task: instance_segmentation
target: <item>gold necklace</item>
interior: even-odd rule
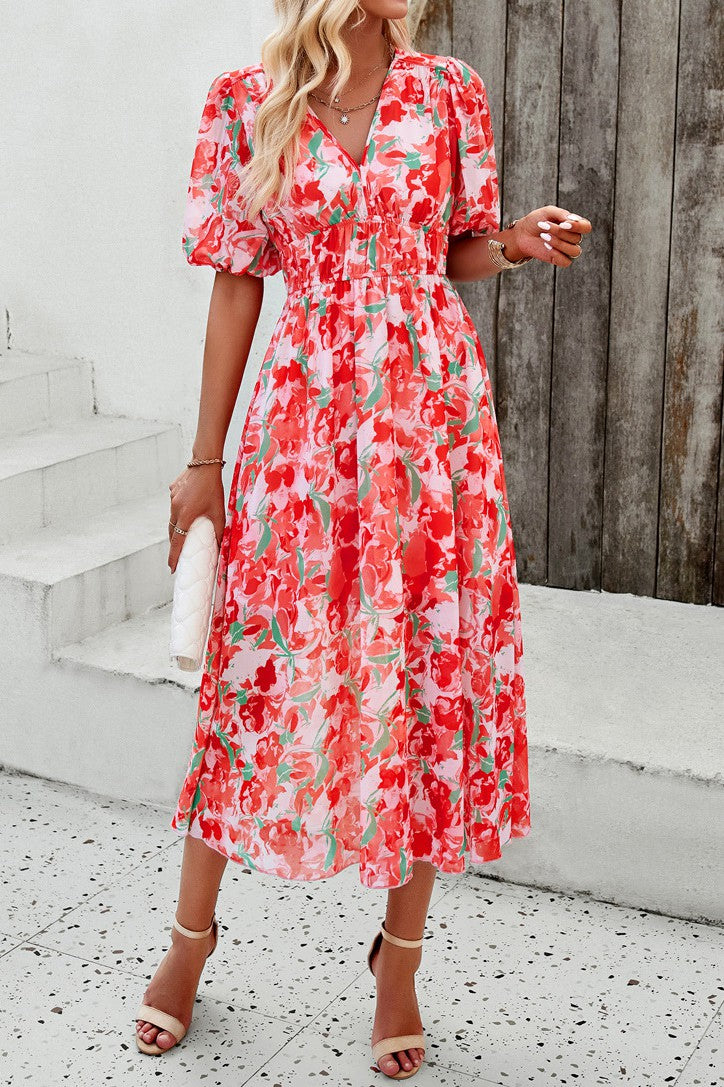
[[[341,114],[340,119],[340,123],[346,126],[349,122],[349,114],[365,108],[380,97],[382,88],[367,101],[355,107],[341,107],[335,104],[340,101],[340,95],[337,93],[332,101],[327,101],[310,90],[309,96],[320,102],[326,107],[336,111]],[[388,45],[389,52],[387,62],[388,70],[394,56],[394,49]],[[366,78],[376,70],[384,66],[384,61],[368,72]]]

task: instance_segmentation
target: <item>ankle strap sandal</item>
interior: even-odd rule
[[[379,1065],[380,1058],[386,1055],[393,1055],[406,1049],[420,1049],[425,1050],[425,1038],[423,1033],[383,1038],[372,1046],[372,1058]],[[423,938],[416,940],[408,940],[395,936],[387,930],[383,921],[379,930],[373,940],[367,955],[367,960],[370,971],[375,977],[372,962],[381,945],[382,938],[397,946],[405,948],[420,948],[423,943]],[[400,1080],[409,1078],[418,1072],[420,1065],[409,1070],[400,1069],[395,1075],[386,1077],[390,1079]]]
[[[141,1004],[136,1015],[136,1020],[142,1020],[172,1034],[176,1040],[176,1046],[180,1043],[187,1033],[187,1029],[179,1019],[161,1010],[145,1004]],[[193,930],[183,927],[175,917],[171,926],[182,935],[190,939],[198,940],[207,938],[213,931],[214,937],[214,943],[211,950],[208,954],[207,959],[215,951],[218,941],[218,923],[215,914],[210,925],[206,930]],[[153,1043],[146,1043],[136,1034],[136,1043],[140,1052],[150,1055],[160,1055],[170,1051],[174,1046],[164,1049]]]

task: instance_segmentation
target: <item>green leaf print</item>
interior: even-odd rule
[[[269,524],[264,520],[259,519],[262,529],[261,534],[255,553],[255,559],[259,559],[264,552],[270,545],[272,541],[272,533]]]
[[[301,829],[301,816],[297,815],[292,821],[291,825],[293,830],[298,833]]]
[[[320,149],[323,142],[323,132],[320,128],[308,142],[307,146],[313,157],[320,166],[327,166],[320,154]]]
[[[278,784],[284,783],[290,780],[293,767],[287,763],[282,763],[277,766],[276,776]]]
[[[497,501],[497,505],[500,516],[500,525],[499,534],[496,546],[501,547],[506,537],[507,531],[507,520],[506,513],[503,502],[503,496],[499,494]]]
[[[453,750],[463,750],[463,729],[461,728],[456,731],[456,732],[451,746]]]
[[[230,769],[234,769],[236,764],[237,753],[230,743],[227,737],[221,730],[217,728],[216,734],[224,747],[228,757]]]
[[[248,763],[244,765],[242,772],[242,777],[244,781],[248,781],[252,779],[254,775],[254,769],[252,763]]]
[[[254,459],[258,462],[261,462],[270,447],[270,436],[268,428],[265,421],[262,427],[262,439],[260,445],[259,451]]]
[[[313,700],[321,689],[322,685],[319,683],[310,690],[297,695],[292,695],[292,700],[301,703]]]
[[[377,250],[376,246],[377,244],[376,235],[372,233],[368,248],[368,253],[369,265],[373,270],[377,270]]]
[[[324,869],[327,870],[332,867],[336,855],[337,847],[337,841],[333,834],[329,833],[327,835],[329,843],[327,854],[326,853],[324,864]]]
[[[421,156],[419,151],[412,152],[407,152],[404,161],[406,166],[410,169],[415,171],[419,171],[422,165]]]
[[[411,496],[411,502],[414,504],[418,499],[421,492],[421,478],[415,466],[412,461],[412,454],[410,450],[406,450],[402,455],[402,460],[410,478]]]
[[[494,759],[491,755],[480,759],[480,766],[483,773],[492,773],[494,769]]]
[[[360,846],[366,846],[374,837],[378,829],[377,822],[373,814],[368,812],[370,819],[368,825],[363,834],[360,842]]]
[[[408,314],[405,320],[405,324],[413,351],[413,370],[417,372],[421,359],[421,355],[417,330],[412,314]]]
[[[400,654],[400,649],[399,647],[385,654],[367,656],[369,657],[367,659],[377,664],[389,663],[398,658]]]
[[[484,555],[483,546],[481,541],[477,536],[474,541],[473,552],[473,560],[471,573],[472,577],[476,577],[480,571]]]
[[[408,867],[408,861],[406,853],[403,847],[400,850],[400,880],[402,884],[405,879],[407,873]]]
[[[386,725],[382,725],[382,731],[369,752],[369,757],[372,758],[382,753],[388,746],[390,742],[390,733],[389,729]]]
[[[274,641],[281,647],[286,655],[291,656],[291,652],[289,647],[285,640],[277,621],[276,616],[273,615],[271,621],[271,630]]]
[[[317,788],[322,785],[329,772],[329,761],[327,757],[324,753],[318,752],[320,763],[314,781],[314,788]]]
[[[478,429],[480,424],[479,413],[476,406],[472,412],[461,431],[461,435],[466,436],[474,432]]]
[[[192,814],[198,814],[199,805],[201,800],[201,782],[199,781],[196,786],[190,809]]]
[[[299,578],[300,587],[303,584],[305,575],[305,563],[303,549],[297,545],[296,549],[298,570]]]
[[[238,166],[240,163],[238,152],[239,136],[242,124],[241,118],[238,118],[231,127],[230,134],[230,138],[231,158],[233,165]]]
[[[244,636],[244,625],[242,622],[234,621],[229,625],[229,631],[231,639],[231,644],[234,645],[242,641]]]
[[[245,688],[241,688],[236,694],[235,699],[237,705],[242,706],[247,704],[248,700],[248,692]]]
[[[499,789],[503,790],[506,784],[508,783],[510,775],[508,770],[502,769],[499,776],[498,787]]]
[[[310,496],[319,510],[323,523],[326,532],[329,528],[331,512],[330,505],[327,499],[312,488],[310,488]]]
[[[384,385],[378,373],[375,373],[375,383],[363,405],[363,410],[368,410],[374,406],[382,397],[385,391]]]
[[[446,572],[444,583],[445,591],[451,595],[455,596],[458,592],[458,574],[457,570],[450,570]]]

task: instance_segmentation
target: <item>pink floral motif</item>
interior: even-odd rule
[[[305,118],[291,194],[281,207],[246,218],[237,173],[253,152],[254,115],[267,89],[261,65],[223,74],[211,84],[201,123],[188,193],[183,246],[189,263],[260,276],[283,272],[288,296],[264,357],[242,434],[231,489],[193,747],[171,826],[260,871],[302,881],[325,878],[356,862],[362,884],[388,889],[408,882],[415,859],[452,873],[500,857],[503,843],[530,832],[523,651],[515,555],[497,424],[486,362],[474,324],[445,269],[450,236],[496,232],[501,224],[492,126],[485,89],[479,73],[455,58],[397,50],[383,88],[360,166],[310,108]]]

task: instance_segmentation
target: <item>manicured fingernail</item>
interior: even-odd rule
[[[570,220],[580,221],[582,217],[574,213],[570,213],[568,217]]]
[[[544,230],[548,230],[549,229],[551,224],[549,222],[545,221],[539,221],[537,225],[542,229]]]
[[[546,249],[551,250],[552,248],[553,247],[546,242],[544,242],[544,245]]]
[[[540,237],[547,241],[551,241],[551,237],[550,233],[541,233]]]
[[[569,229],[572,227],[572,223],[568,221],[565,221],[559,224],[561,228],[565,229]]]

